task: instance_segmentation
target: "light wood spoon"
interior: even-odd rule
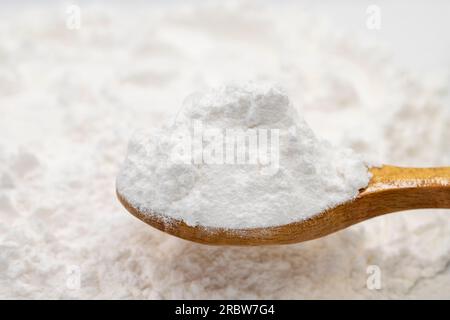
[[[450,167],[432,168],[408,168],[389,166],[384,166],[379,168],[371,168],[372,177],[367,187],[361,190],[356,198],[325,211],[306,220],[279,226],[263,228],[231,229],[196,226],[190,226],[181,221],[165,217],[164,219],[158,214],[145,214],[137,210],[117,191],[118,198],[127,210],[139,219],[160,230],[175,236],[188,240],[204,244],[217,245],[270,245],[295,243],[320,238],[360,222],[381,215],[405,210],[429,208],[450,208]]]

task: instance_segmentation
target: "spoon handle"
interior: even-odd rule
[[[411,209],[432,208],[450,208],[450,167],[420,168],[413,168],[390,166],[385,165],[379,168],[371,168],[372,178],[367,188],[361,192],[359,196],[370,197],[376,197],[378,201],[371,201],[371,203],[381,207],[379,208],[373,208],[369,211],[392,212]]]

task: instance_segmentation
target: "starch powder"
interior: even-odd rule
[[[360,189],[367,186],[369,179],[367,168],[359,157],[352,150],[334,147],[326,141],[319,140],[304,121],[298,115],[287,95],[281,88],[267,84],[246,83],[241,85],[228,85],[193,95],[182,109],[175,125],[157,132],[141,132],[135,135],[129,145],[127,159],[117,180],[118,191],[132,205],[140,211],[149,214],[156,214],[185,221],[188,225],[237,229],[276,226],[303,220],[355,197]],[[192,145],[191,132],[199,136],[199,149]],[[238,163],[238,152],[242,153],[242,157]],[[196,133],[194,126],[198,127],[200,134]]]
[[[127,6],[111,3],[96,6],[85,1],[80,4],[82,16],[80,29],[72,30],[66,27],[66,7],[27,3],[24,7],[2,6],[0,13],[0,196],[0,298],[131,298],[176,298],[180,299],[243,298],[450,298],[450,222],[448,210],[428,210],[391,214],[373,219],[321,239],[293,245],[249,248],[204,246],[179,239],[155,230],[127,213],[115,197],[115,181],[133,130],[160,127],[162,122],[172,122],[186,93],[232,81],[267,80],[280,83],[316,135],[382,163],[415,166],[437,166],[450,164],[450,114],[446,96],[448,81],[415,74],[396,65],[383,49],[350,32],[337,32],[338,26],[305,14],[304,8],[289,4],[266,7],[247,1],[197,4]],[[368,288],[367,282],[374,269],[381,273],[381,289]]]

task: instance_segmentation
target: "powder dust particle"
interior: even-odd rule
[[[449,109],[442,95],[448,88],[448,82],[427,83],[424,78],[400,69],[376,47],[352,35],[335,35],[335,24],[329,28],[315,18],[303,16],[301,8],[290,5],[268,8],[228,3],[224,4],[201,4],[164,7],[154,3],[152,7],[83,5],[81,28],[77,31],[65,29],[64,10],[52,7],[1,7],[8,19],[0,19],[0,111],[0,150],[0,298],[7,298],[288,298],[450,298],[450,221],[446,210],[396,214],[377,218],[325,238],[297,245],[257,248],[223,248],[203,246],[173,238],[149,227],[127,214],[115,198],[115,180],[133,128],[159,127],[161,122],[171,121],[186,93],[232,81],[268,80],[280,83],[318,136],[389,164],[408,165],[448,165],[450,152]],[[378,265],[382,274],[382,290],[369,290],[366,286],[368,265]]]

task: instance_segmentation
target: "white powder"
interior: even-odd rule
[[[432,82],[399,68],[378,48],[352,34],[336,34],[337,24],[328,25],[304,14],[304,8],[295,6],[260,8],[259,4],[231,4],[227,1],[217,5],[137,6],[101,5],[96,7],[81,3],[82,23],[80,30],[66,30],[66,8],[28,7],[13,10],[2,6],[0,24],[0,262],[0,298],[377,298],[450,298],[450,222],[448,210],[429,210],[391,214],[368,221],[324,238],[295,245],[253,248],[209,247],[181,240],[153,229],[126,213],[115,197],[115,180],[133,128],[158,128],[164,121],[171,121],[186,92],[234,80],[269,79],[280,83],[317,135],[366,155],[377,156],[383,163],[418,166],[448,165],[450,161],[450,120],[448,104],[443,98],[449,82],[440,80]],[[370,265],[379,266],[381,273],[381,290],[369,290],[366,285]]]
[[[117,180],[118,191],[136,208],[147,214],[159,214],[187,222],[187,224],[238,229],[245,228],[275,226],[303,220],[355,197],[360,189],[368,185],[369,177],[368,171],[362,160],[349,149],[338,148],[316,137],[306,123],[298,115],[285,92],[280,88],[265,84],[248,83],[240,85],[228,85],[194,95],[183,109],[175,125],[158,133],[140,132],[131,140],[126,161]],[[202,143],[197,149],[192,143],[195,123],[200,127]],[[230,133],[229,129],[242,130],[242,148],[236,149],[237,136]],[[187,161],[175,161],[184,154],[177,150],[183,150]],[[243,154],[242,162],[237,162],[237,151]],[[206,130],[216,130],[209,135]],[[195,164],[197,155],[201,161]],[[206,148],[212,144],[211,152]],[[257,156],[250,160],[251,154]],[[214,158],[214,149],[218,156]],[[226,158],[232,160],[225,163]]]

